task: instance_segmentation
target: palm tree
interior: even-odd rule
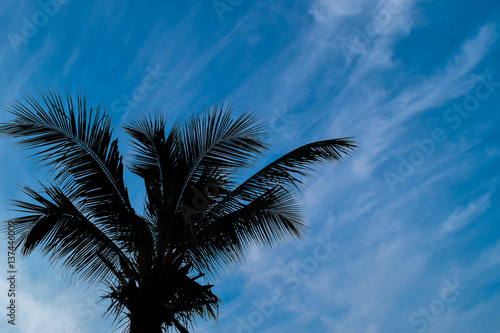
[[[0,125],[0,133],[18,139],[17,143],[24,148],[33,149],[35,161],[50,168],[51,181],[39,191],[24,186],[24,192],[31,198],[30,202],[13,201],[22,216],[11,219],[18,236],[16,244],[22,255],[29,255],[36,249],[49,256],[50,262],[60,264],[70,276],[87,281],[90,286],[104,286],[106,292],[102,297],[110,300],[109,313],[126,322],[131,333],[154,333],[176,328],[180,332],[187,332],[198,316],[208,320],[217,318],[220,300],[206,281],[241,263],[249,249],[254,246],[275,246],[284,240],[303,237],[306,228],[299,208],[296,191],[306,177],[310,176],[316,164],[328,161],[339,162],[357,146],[348,138],[314,142],[291,151],[248,177],[258,158],[268,147],[263,125],[250,112],[233,119],[230,108],[216,105],[204,113],[193,115],[182,123],[175,123],[167,134],[165,117],[159,114],[137,117],[122,128],[131,138],[132,153],[128,165],[131,171],[143,179],[146,191],[143,214],[138,213],[131,204],[123,176],[124,163],[118,149],[118,140],[113,138],[110,117],[99,107],[87,109],[85,97],[78,94],[75,104],[70,93],[63,99],[56,91],[40,92],[40,100],[27,95],[22,102],[12,101],[6,109],[15,116],[12,121]]]

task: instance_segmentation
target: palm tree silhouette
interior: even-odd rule
[[[143,214],[138,213],[131,204],[123,176],[124,166],[109,118],[100,106],[88,109],[84,96],[78,95],[75,104],[69,91],[64,98],[56,91],[40,92],[40,100],[28,95],[23,102],[13,101],[6,109],[15,116],[12,121],[0,125],[0,133],[17,139],[22,148],[35,149],[34,160],[51,169],[51,183],[38,192],[26,186],[22,190],[33,200],[12,202],[23,215],[12,219],[18,237],[16,243],[22,255],[30,255],[36,248],[49,257],[51,263],[59,263],[71,276],[85,280],[93,287],[104,286],[106,291],[102,297],[110,300],[108,312],[124,323],[131,333],[154,333],[176,328],[180,332],[187,332],[198,317],[208,320],[217,318],[220,300],[212,291],[208,278],[218,276],[240,263],[251,246],[275,246],[284,240],[302,237],[306,228],[299,208],[296,191],[306,177],[310,176],[318,163],[329,161],[339,162],[357,146],[349,137],[311,143],[295,149],[252,174],[259,156],[268,148],[263,124],[249,112],[233,119],[230,108],[217,104],[204,113],[193,115],[182,123],[175,123],[167,133],[165,117],[159,114],[140,116],[123,127],[130,137],[133,150],[127,167],[144,180],[146,192]]]

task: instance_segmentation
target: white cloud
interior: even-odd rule
[[[442,233],[449,233],[461,228],[470,223],[477,218],[489,208],[491,204],[491,200],[490,200],[492,192],[489,192],[475,199],[470,202],[464,207],[456,208],[450,216],[446,220],[442,225],[441,230]]]
[[[60,333],[78,333],[93,332],[97,328],[110,331],[111,323],[104,321],[101,317],[106,309],[106,303],[98,303],[98,292],[88,292],[69,286],[67,281],[62,281],[61,276],[51,269],[47,269],[48,264],[46,258],[22,258],[18,256],[16,262],[17,269],[16,278],[16,326],[8,324],[6,320],[0,321],[0,331],[7,333],[16,333],[20,332],[27,333],[49,332]],[[0,289],[4,294],[8,288],[7,281],[4,276],[0,281]],[[4,310],[9,299],[6,295],[0,299],[1,306]],[[1,267],[6,267],[5,258],[0,261]],[[5,316],[5,311],[1,314]]]
[[[362,10],[366,0],[356,0],[352,1],[346,0],[316,0],[309,9],[309,13],[315,17],[315,19],[321,22],[325,22],[333,20],[338,19],[339,16],[348,16],[360,13]]]
[[[359,175],[365,177],[369,176],[377,165],[384,161],[383,152],[397,142],[397,140],[408,131],[403,124],[416,115],[441,106],[448,102],[467,94],[477,83],[477,78],[472,74],[475,68],[488,53],[496,37],[496,25],[488,24],[481,27],[477,36],[467,40],[463,44],[458,54],[454,56],[444,69],[440,70],[432,76],[417,81],[413,84],[408,83],[406,87],[395,96],[390,95],[391,91],[377,94],[378,98],[371,98],[369,93],[375,89],[384,91],[384,87],[371,87],[369,81],[364,83],[363,77],[374,69],[367,64],[378,64],[367,59],[363,67],[354,69],[354,74],[346,88],[351,90],[345,96],[351,96],[357,92],[365,92],[366,97],[361,96],[354,104],[350,98],[331,101],[340,106],[341,114],[335,118],[330,132],[339,132],[339,128],[349,128],[355,133],[362,133],[360,140],[363,144],[362,153],[356,156],[355,167]],[[351,111],[354,107],[358,110],[354,118]],[[373,55],[369,54],[368,59]]]

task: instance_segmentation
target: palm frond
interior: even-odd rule
[[[141,116],[133,120],[128,124],[124,126],[124,130],[131,136],[133,153],[131,157],[130,166],[131,171],[143,178],[146,190],[146,211],[150,220],[156,229],[155,236],[163,234],[168,212],[174,211],[175,195],[180,191],[177,173],[180,168],[179,164],[180,154],[180,128],[178,124],[174,124],[168,136],[165,135],[165,127],[166,119],[160,115],[156,114],[154,118],[152,117]]]
[[[75,198],[66,196],[61,189],[54,187],[44,187],[43,191],[49,198],[45,197],[29,187],[24,187],[24,192],[37,203],[33,203],[16,200],[12,201],[17,211],[27,214],[23,216],[11,219],[18,235],[16,247],[21,247],[21,255],[27,255],[38,249],[45,255],[49,255],[51,263],[60,263],[63,268],[79,278],[85,279],[91,283],[103,283],[120,277],[116,272],[121,271],[133,271],[133,265],[129,259],[116,243],[110,238],[82,213],[82,205],[71,201]],[[109,265],[115,268],[110,269]]]
[[[231,192],[224,195],[222,199],[202,213],[198,217],[200,221],[205,220],[200,230],[195,234],[196,242],[193,253],[193,261],[197,263],[197,268],[208,272],[215,273],[226,267],[233,267],[241,261],[250,247],[254,245],[264,245],[271,246],[281,241],[297,237],[301,238],[305,229],[305,222],[301,216],[296,197],[294,193],[303,182],[304,178],[310,177],[316,169],[318,164],[329,161],[338,163],[357,146],[350,138],[342,138],[311,143],[298,148],[272,162],[256,173]]]
[[[295,195],[279,185],[275,185],[249,203],[241,204],[239,209],[220,217],[207,214],[205,218],[211,221],[204,223],[205,227],[200,229],[196,234],[196,244],[190,249],[191,259],[195,264],[198,270],[216,275],[228,268],[233,268],[243,260],[249,249],[253,246],[267,246],[272,247],[290,239],[301,238],[305,235],[307,228]]]
[[[122,158],[118,151],[118,141],[113,139],[110,117],[103,114],[100,107],[87,109],[85,97],[79,95],[75,107],[71,94],[66,94],[66,106],[58,92],[39,92],[44,106],[32,96],[25,96],[25,104],[16,100],[6,109],[17,117],[9,123],[0,125],[0,134],[20,139],[15,143],[26,149],[33,149],[37,152],[31,156],[43,166],[49,167],[56,181],[68,191],[85,203],[84,208],[86,213],[90,214],[97,224],[108,231],[114,233],[114,240],[131,247],[136,243],[145,243],[151,246],[150,236],[142,226],[136,224],[137,219],[133,218],[134,214],[123,179],[123,167]],[[140,237],[140,242],[135,242],[134,237]]]
[[[178,212],[180,203],[187,188],[197,181],[207,167],[231,171],[233,177],[244,170],[253,166],[257,159],[268,147],[265,141],[265,134],[263,125],[258,123],[258,118],[248,113],[243,114],[234,121],[231,117],[231,108],[216,104],[206,113],[194,115],[187,120],[183,128],[182,150],[185,161],[184,167],[187,172],[183,180],[183,186],[178,198],[176,206],[176,213]]]
[[[319,141],[304,145],[286,154],[272,162],[257,172],[242,183],[224,198],[211,212],[211,214],[217,214],[221,216],[234,210],[234,207],[238,207],[240,202],[249,202],[253,200],[271,187],[278,184],[283,187],[292,190],[300,190],[303,180],[314,175],[320,164],[327,162],[341,163],[344,157],[349,155],[357,146],[355,142],[350,138],[340,138],[329,140]]]

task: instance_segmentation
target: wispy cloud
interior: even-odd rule
[[[461,228],[470,223],[477,218],[491,206],[491,200],[490,200],[492,192],[489,192],[471,201],[464,207],[456,208],[450,216],[446,220],[442,225],[441,230],[442,233],[449,233]]]

